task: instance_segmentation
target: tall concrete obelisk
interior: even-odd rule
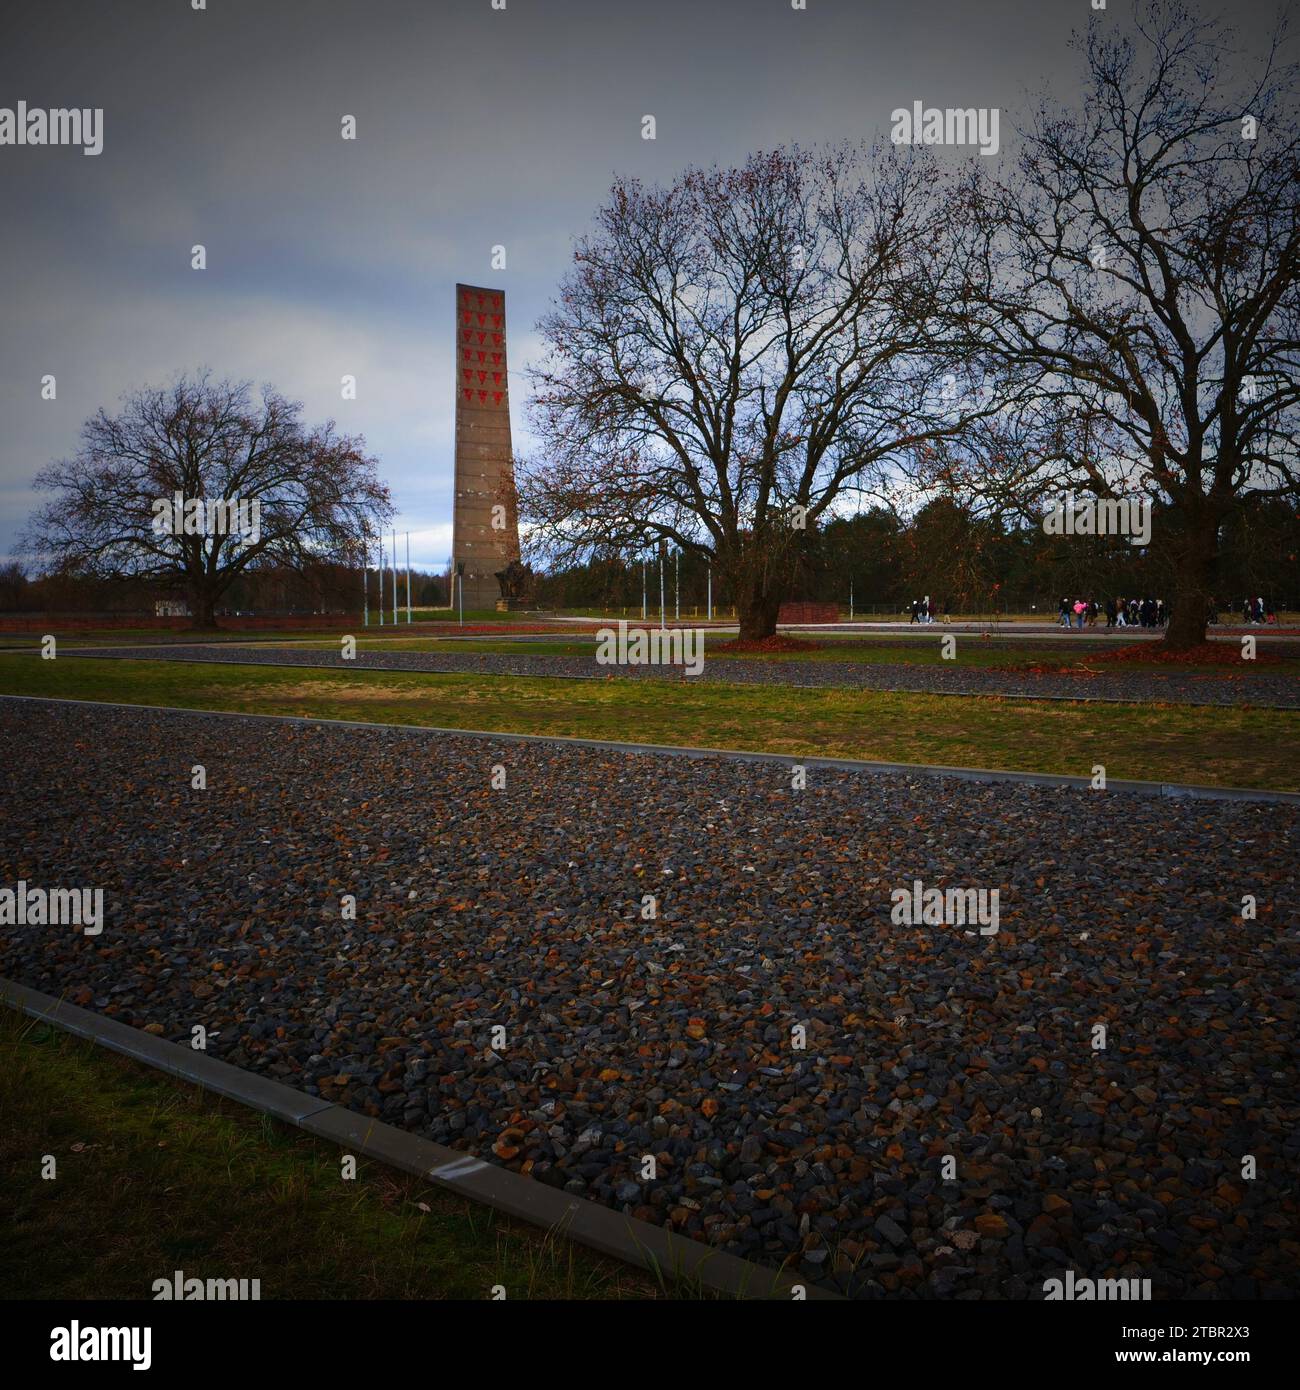
[[[456,285],[456,411],[452,575],[462,563],[464,608],[493,608],[502,594],[495,574],[521,555],[515,507],[513,461],[508,395],[504,295],[501,291],[460,284]],[[452,604],[458,599],[453,581]]]

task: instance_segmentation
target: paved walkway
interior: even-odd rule
[[[247,646],[215,645],[115,647],[65,650],[63,656],[286,666],[604,680],[610,676],[679,681],[693,679],[735,684],[814,688],[840,688],[970,696],[1209,705],[1300,708],[1300,680],[1295,676],[1248,668],[1211,675],[1139,672],[1101,666],[1093,673],[1068,673],[995,670],[959,662],[909,665],[851,661],[762,660],[706,656],[699,678],[686,677],[679,666],[601,666],[592,655],[515,653],[383,651],[360,648],[355,659],[344,660],[339,651],[265,645]]]

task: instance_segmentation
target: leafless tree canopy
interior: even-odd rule
[[[34,487],[55,495],[34,515],[22,544],[46,573],[67,572],[102,578],[143,578],[171,582],[189,594],[197,621],[211,624],[215,602],[238,574],[254,568],[301,567],[309,561],[356,562],[364,530],[379,528],[391,513],[389,494],[361,440],[338,435],[332,421],[311,429],[300,422],[300,407],[266,386],[256,399],[250,384],[215,381],[205,373],[161,388],[145,388],[129,396],[116,416],[102,410],[83,426],[81,447],[73,457],[49,465],[36,476]],[[174,534],[156,529],[154,504],[179,494],[187,498],[258,501],[261,533],[253,540],[234,534]]]
[[[1146,0],[1128,32],[1099,19],[1079,43],[1092,80],[1083,106],[1068,110],[1045,100],[1025,130],[1017,175],[1009,180],[974,179],[972,205],[983,238],[982,271],[964,307],[975,301],[990,348],[1034,383],[1031,408],[999,416],[997,426],[931,452],[936,475],[976,493],[1017,497],[1030,509],[1067,488],[1106,497],[1146,495],[1162,510],[1177,583],[1170,639],[1182,645],[1203,639],[1220,529],[1246,492],[1297,495],[1297,417],[1300,412],[1300,130],[1300,96],[1283,27],[1265,54],[1246,55],[1225,26],[1197,19],[1180,3]]]
[[[597,218],[596,231],[580,242],[555,310],[540,324],[549,358],[534,374],[536,421],[546,445],[544,458],[522,468],[521,511],[554,557],[570,560],[604,547],[638,551],[658,541],[708,556],[730,579],[741,607],[742,635],[762,636],[774,630],[777,607],[803,539],[846,486],[877,487],[899,456],[924,441],[950,436],[991,408],[992,394],[958,409],[944,383],[974,373],[969,340],[951,326],[950,301],[972,272],[959,263],[960,241],[949,234],[953,209],[943,180],[930,162],[911,151],[845,148],[815,154],[794,149],[756,155],[738,169],[689,170],[667,188],[621,180]]]
[[[749,635],[768,633],[803,537],[791,519],[813,528],[847,485],[874,493],[903,465],[917,489],[991,500],[1031,516],[1066,489],[1112,498],[1148,496],[1162,517],[1160,544],[1176,579],[1170,641],[1200,641],[1221,531],[1247,493],[1296,496],[1300,331],[1297,282],[1300,94],[1284,25],[1263,52],[1243,53],[1229,27],[1197,18],[1178,0],[1140,0],[1135,18],[1099,14],[1078,44],[1091,84],[1077,109],[1044,99],[1025,128],[1015,173],[1000,180],[979,169],[953,184],[911,147],[771,152],[730,170],[690,170],[667,189],[621,181],[578,250],[555,311],[540,325],[550,355],[534,384],[544,456],[524,470],[523,514],[552,553],[567,561],[602,548],[634,552],[658,540],[707,554],[732,579]]]

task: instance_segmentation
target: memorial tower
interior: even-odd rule
[[[494,608],[502,592],[495,575],[520,556],[508,394],[504,292],[460,284],[456,285],[456,406],[451,604],[456,607],[455,575],[462,564],[464,609]]]

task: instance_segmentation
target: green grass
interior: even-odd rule
[[[815,651],[756,654],[718,653],[743,659],[884,664],[937,665],[958,669],[963,666],[1017,670],[1028,668],[1066,669],[1089,666],[1093,658],[1127,645],[1138,645],[1141,639],[1094,640],[1085,635],[1044,641],[1017,639],[1006,640],[965,633],[950,633],[955,639],[954,657],[946,660],[942,654],[942,628],[933,628],[925,635],[906,639],[893,634],[831,635],[819,639]],[[1280,673],[1300,675],[1300,645],[1294,642],[1284,645],[1260,644],[1260,651],[1282,655],[1286,659],[1266,665],[1237,660],[1229,667],[1186,664],[1170,665],[1137,657],[1118,667],[1106,662],[1096,666],[1098,670],[1192,674],[1244,674]],[[729,639],[721,636],[706,639],[706,650]],[[1160,644],[1146,640],[1141,644],[1154,652]],[[1222,644],[1231,649],[1233,644],[1237,639]]]
[[[1044,642],[986,640],[971,634],[956,634],[955,658],[944,660],[938,628],[930,635],[904,639],[887,634],[829,635],[817,638],[819,645],[812,651],[753,653],[716,652],[720,658],[790,663],[821,662],[1019,669],[1086,666],[1093,657],[1124,644],[1081,637]],[[597,642],[593,634],[564,637],[475,638],[453,639],[428,636],[394,637],[379,635],[372,629],[356,634],[359,649],[407,651],[584,656],[592,653]],[[1283,661],[1257,665],[1240,661],[1230,668],[1202,665],[1169,665],[1137,659],[1118,668],[1104,664],[1096,669],[1187,674],[1286,674],[1300,676],[1300,643],[1276,647],[1263,643],[1262,651],[1286,656]],[[316,634],[294,646],[316,650],[338,651],[339,639],[325,639]],[[705,653],[735,638],[727,634],[705,634]]]
[[[341,1178],[340,1149],[235,1104],[160,1074],[0,1006],[0,1212],[6,1237],[0,1243],[0,1286],[6,1298],[151,1299],[153,1281],[181,1269],[190,1277],[260,1279],[262,1299],[483,1299],[502,1284],[508,1299],[608,1299],[659,1297],[665,1293],[650,1276],[542,1231],[522,1226],[404,1174],[361,1160],[354,1181]],[[41,1177],[43,1155],[55,1157],[55,1179]]]
[[[525,612],[505,612],[494,609],[464,609],[463,616],[455,606],[451,608],[412,608],[412,620],[417,623],[425,621],[444,622],[459,622],[462,617],[466,624],[480,624],[488,622],[501,622],[506,623],[535,621]],[[406,613],[399,601],[398,626],[406,625]],[[370,621],[372,628],[377,622],[377,610],[372,607],[370,611]],[[391,603],[385,610],[385,626],[392,619]]]
[[[372,628],[368,633],[356,633],[358,649],[433,652],[482,652],[518,654],[569,655],[590,655],[595,647],[595,637],[551,638],[546,635],[493,638],[476,637],[463,639],[417,636],[408,638],[375,636]],[[293,644],[300,649],[339,651],[340,641],[313,640]]]
[[[1098,704],[620,679],[589,681],[441,674],[75,659],[48,661],[0,655],[0,692],[54,697],[610,739],[615,740],[1084,775],[1103,762],[1109,777],[1300,791],[1300,713],[1237,706]]]

